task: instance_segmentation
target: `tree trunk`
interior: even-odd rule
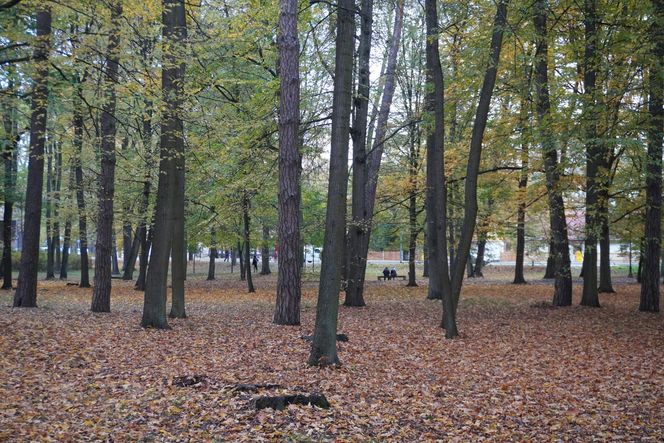
[[[654,14],[651,35],[653,42],[653,51],[649,76],[649,117],[647,158],[646,191],[646,206],[643,262],[641,281],[640,311],[659,312],[660,285],[661,221],[662,177],[662,146],[664,139],[664,29],[664,0],[653,0]]]
[[[428,242],[427,238],[426,229],[424,231],[423,252],[423,272],[422,276],[426,278],[430,277],[429,276],[429,265],[428,246]],[[426,227],[426,221],[425,223],[425,229]]]
[[[438,14],[435,0],[426,0],[424,5],[426,21],[426,86],[425,109],[428,114],[433,117],[433,123],[428,125],[426,142],[427,154],[426,184],[427,238],[428,246],[429,276],[428,299],[444,299],[444,294],[450,301],[449,272],[447,257],[446,202],[446,189],[444,169],[444,92],[443,75],[440,61],[438,40],[440,31],[438,24]]]
[[[353,149],[351,222],[348,227],[348,272],[344,306],[364,306],[363,291],[365,265],[362,256],[364,237],[370,229],[370,215],[365,201],[367,181],[367,125],[370,91],[370,58],[373,27],[373,0],[361,0],[361,21],[357,67],[357,92],[353,99],[354,116],[351,131]]]
[[[522,99],[520,106],[520,126],[519,130],[521,138],[521,167],[518,185],[518,196],[519,200],[517,212],[517,222],[516,237],[517,241],[516,248],[515,276],[512,284],[525,284],[526,282],[524,275],[525,245],[525,224],[527,192],[529,161],[529,141],[526,137],[526,132],[528,125],[528,100]],[[528,76],[527,86],[530,91],[530,76]]]
[[[71,216],[67,215],[65,223],[62,251],[62,258],[59,278],[65,281],[68,277],[68,262],[71,245],[71,235],[72,223]],[[71,192],[75,186],[75,168],[74,163],[70,164],[68,186],[69,191],[68,198],[69,200],[71,197]]]
[[[111,275],[117,275],[120,273],[118,259],[117,246],[117,242],[116,233],[114,229],[112,232],[112,238],[111,245],[112,243],[111,252]]]
[[[552,237],[549,242],[549,247],[548,251],[547,262],[545,270],[545,274],[542,279],[555,279],[555,254],[554,250],[555,246]]]
[[[609,232],[608,213],[605,213],[602,217],[601,223],[602,227],[600,239],[600,278],[598,291],[601,293],[616,293],[612,286],[610,255],[610,239]]]
[[[244,259],[243,248],[242,244],[238,239],[237,246],[237,255],[239,263],[240,269],[240,281],[245,281],[246,279],[246,268]]]
[[[476,224],[477,210],[477,185],[482,149],[483,137],[486,126],[497,75],[497,71],[502,45],[503,34],[506,27],[508,0],[500,0],[497,6],[497,10],[494,20],[490,49],[490,61],[485,73],[481,89],[473,126],[467,166],[464,193],[464,215],[455,264],[454,272],[451,276],[451,302],[444,303],[443,320],[443,326],[446,330],[446,338],[453,338],[457,336],[456,321],[456,314],[464,273],[464,269],[469,257],[472,240]]]
[[[42,7],[36,12],[36,24],[37,36],[34,44],[34,53],[33,57],[36,69],[34,75],[31,108],[30,141],[26,193],[24,215],[23,241],[18,283],[13,302],[13,307],[36,307],[39,250],[44,160],[44,152],[47,112],[50,38],[51,28],[51,16],[50,9]]]
[[[74,137],[73,141],[74,149],[74,164],[76,188],[76,197],[78,214],[79,236],[79,245],[80,261],[81,265],[79,287],[84,288],[90,287],[87,229],[87,217],[84,185],[83,180],[82,158],[84,125],[82,105],[82,78],[76,78],[76,91],[73,97],[73,112],[72,125],[74,129]]]
[[[247,289],[250,294],[256,291],[253,285],[251,265],[250,242],[250,221],[249,208],[250,202],[248,197],[245,192],[242,203],[243,215],[243,224],[244,254],[243,254],[245,274],[246,273]]]
[[[598,140],[596,98],[596,75],[597,53],[596,49],[597,31],[597,0],[585,0],[584,6],[585,43],[584,60],[584,100],[583,119],[586,148],[586,161],[585,232],[583,272],[583,287],[581,305],[595,307],[600,307],[599,302],[597,280],[597,243],[600,226],[599,209],[599,165],[602,160],[602,154]]]
[[[355,5],[353,0],[338,0],[334,87],[333,94],[331,142],[329,178],[323,251],[315,327],[311,351],[308,361],[310,365],[339,365],[336,342],[341,269],[345,258],[344,253],[347,187],[348,183],[348,153],[352,88],[352,74],[355,28],[354,14]]]
[[[145,291],[146,284],[146,280],[149,258],[149,253],[154,235],[154,220],[155,214],[153,214],[148,232],[147,228],[140,231],[137,235],[140,239],[140,257],[139,274],[134,289],[141,291]]]
[[[218,255],[218,251],[216,247],[216,233],[213,227],[211,231],[211,245],[209,251],[209,263],[207,280],[210,281],[215,280],[215,260]]]
[[[53,213],[52,209],[53,203],[53,190],[52,186],[54,181],[53,178],[53,143],[49,143],[49,147],[46,147],[47,164],[46,185],[46,209],[45,213],[46,221],[47,260],[46,267],[46,280],[52,280],[55,278],[54,271],[54,240],[52,224],[53,226]]]
[[[379,109],[376,120],[376,130],[375,137],[369,151],[365,155],[365,170],[363,179],[364,187],[364,194],[359,203],[363,207],[359,212],[364,217],[360,222],[361,228],[357,233],[357,242],[355,246],[358,253],[354,259],[357,266],[353,268],[354,274],[350,274],[349,280],[354,281],[354,286],[346,291],[345,306],[364,306],[363,292],[372,222],[375,203],[378,178],[387,132],[387,125],[396,85],[396,74],[397,58],[401,41],[401,34],[403,26],[404,6],[404,0],[398,0],[395,14],[393,32],[390,41],[385,72],[385,81]]]
[[[549,204],[552,245],[550,249],[554,252],[555,286],[553,301],[553,306],[570,306],[572,301],[572,288],[571,267],[569,255],[569,247],[562,191],[559,187],[559,176],[557,154],[553,135],[547,121],[551,114],[549,97],[548,76],[548,49],[547,22],[548,0],[537,0],[535,4],[534,17],[536,36],[536,66],[535,71],[536,101],[539,135],[544,153],[544,162]]]
[[[3,229],[2,236],[3,242],[2,263],[1,267],[3,279],[2,289],[12,289],[12,274],[13,270],[12,257],[12,241],[13,239],[12,230],[14,202],[17,194],[16,184],[18,146],[21,136],[16,115],[17,111],[12,107],[3,111],[3,122],[8,142],[7,146],[2,152],[4,163],[4,198]],[[14,87],[13,73],[9,75],[8,86],[9,92],[15,92]]]
[[[116,156],[115,147],[117,124],[115,113],[116,109],[116,97],[115,86],[118,80],[118,70],[119,62],[122,7],[119,2],[110,3],[111,13],[111,25],[108,42],[106,76],[104,83],[104,89],[105,101],[102,107],[101,124],[101,169],[99,178],[97,232],[95,251],[95,267],[93,291],[91,308],[92,312],[110,312],[111,278],[111,256],[115,247],[113,228],[113,209]]]
[[[54,265],[55,269],[59,269],[61,265],[60,236],[60,225],[59,221],[61,201],[60,197],[62,177],[62,148],[58,143],[54,143],[54,158],[55,162],[54,167],[54,182],[53,189],[54,193],[53,198],[54,205],[53,220],[53,235],[54,261]]]
[[[152,249],[146,280],[143,314],[141,326],[162,329],[169,329],[166,314],[166,291],[169,259],[176,222],[176,208],[173,199],[174,194],[179,194],[178,183],[181,178],[178,168],[181,164],[178,157],[184,157],[184,140],[182,115],[183,107],[185,65],[180,50],[184,45],[187,36],[185,7],[184,0],[162,0],[162,36],[164,43],[162,62],[162,91],[164,103],[161,128],[159,177]]]
[[[416,279],[416,252],[418,231],[417,220],[417,168],[411,160],[409,171],[410,180],[409,199],[409,256],[408,260],[409,264],[408,281],[407,286],[412,287],[418,286]],[[410,154],[411,158],[414,158],[415,143],[411,143],[411,150]]]
[[[484,278],[483,272],[484,258],[486,246],[487,239],[486,238],[486,234],[481,234],[479,240],[477,244],[477,252],[474,270],[474,276],[480,278]]]
[[[269,245],[269,228],[265,224],[263,227],[263,242],[261,250],[261,270],[260,275],[267,275],[271,274],[269,259],[270,250]]]
[[[182,115],[178,113],[179,125],[176,144],[177,154],[175,158],[175,176],[171,193],[171,206],[173,213],[171,260],[172,304],[169,318],[186,318],[185,299],[185,289],[184,285],[186,278],[187,262],[186,258],[187,251],[185,237],[185,153]],[[183,94],[182,85],[176,85],[179,94]],[[183,28],[186,33],[186,19],[182,17]],[[179,81],[184,82],[184,69]],[[195,270],[195,258],[192,257],[194,261],[194,272]]]

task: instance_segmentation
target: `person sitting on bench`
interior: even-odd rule
[[[383,270],[383,276],[385,280],[389,280],[390,278],[390,271],[387,266]]]
[[[393,267],[390,272],[390,279],[396,279],[397,277],[397,272],[395,268]]]

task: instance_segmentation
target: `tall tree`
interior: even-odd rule
[[[356,236],[358,243],[357,248],[358,254],[351,252],[351,261],[357,265],[349,275],[349,284],[347,288],[344,304],[348,306],[364,306],[363,291],[372,221],[375,203],[378,178],[387,135],[387,125],[396,85],[396,72],[397,58],[401,41],[401,34],[403,26],[404,6],[404,0],[398,0],[395,13],[393,33],[390,40],[384,77],[385,81],[379,109],[376,118],[376,132],[370,150],[366,151],[364,163],[364,172],[361,176],[364,195],[360,201],[360,213],[359,229]]]
[[[41,6],[36,13],[36,34],[33,58],[35,64],[34,85],[32,93],[28,176],[24,215],[23,242],[17,290],[14,295],[13,307],[36,307],[37,284],[40,234],[45,140],[48,99],[48,85],[51,20],[51,12],[49,8]]]
[[[367,172],[367,127],[370,93],[370,61],[373,26],[373,0],[362,0],[360,7],[360,30],[357,65],[357,89],[353,101],[353,118],[351,132],[353,148],[352,158],[353,160],[351,196],[352,200],[351,213],[351,220],[348,230],[348,269],[346,293],[344,304],[350,306],[364,306],[363,291],[364,278],[366,265],[361,262],[367,258],[362,253],[364,238],[369,230],[371,217],[368,213],[367,201],[365,201]]]
[[[597,75],[597,42],[598,38],[597,23],[597,0],[585,0],[584,5],[585,45],[583,65],[584,92],[583,121],[585,131],[586,155],[585,239],[584,246],[583,275],[583,288],[581,304],[585,306],[599,307],[597,272],[597,251],[598,235],[601,227],[599,209],[599,188],[601,184],[599,167],[603,158],[603,154],[600,141],[598,140],[597,119],[598,110],[597,105],[596,79]]]
[[[443,300],[443,320],[442,325],[446,330],[446,338],[453,338],[457,336],[456,321],[456,312],[464,275],[464,269],[469,259],[473,234],[475,230],[478,209],[477,198],[477,187],[484,134],[487,124],[490,107],[497,75],[504,32],[507,24],[507,7],[510,0],[499,0],[492,28],[492,35],[489,50],[489,62],[485,72],[481,88],[472,131],[466,171],[466,178],[464,188],[464,214],[454,267],[451,279],[452,301]]]
[[[169,328],[166,316],[166,290],[169,260],[176,217],[176,206],[172,195],[179,194],[177,187],[184,184],[178,168],[185,164],[179,162],[178,157],[184,156],[184,140],[182,114],[184,87],[185,64],[179,50],[186,38],[186,17],[184,0],[163,0],[162,5],[163,40],[162,79],[162,97],[164,104],[161,127],[159,176],[151,255],[146,280],[142,321],[141,326],[162,329]]]
[[[301,158],[299,150],[299,133],[300,112],[299,43],[297,27],[298,0],[280,0],[280,9],[278,43],[279,49],[280,100],[279,113],[279,220],[278,224],[279,258],[277,289],[277,299],[273,321],[277,324],[292,325],[300,325],[301,274],[300,213],[300,180]]]
[[[116,110],[116,85],[118,81],[118,76],[122,11],[122,4],[118,1],[110,3],[111,22],[109,32],[104,83],[104,100],[101,116],[101,169],[99,179],[97,228],[97,238],[95,250],[95,270],[91,309],[94,312],[110,312],[111,278],[111,256],[115,244],[113,232],[113,214],[116,153],[115,148],[117,127]]]
[[[2,116],[6,137],[6,144],[2,152],[4,168],[4,203],[2,241],[3,241],[2,264],[2,270],[3,280],[2,289],[12,289],[12,273],[13,269],[12,262],[12,231],[14,202],[17,194],[16,187],[17,170],[18,146],[21,137],[21,133],[17,119],[17,113],[15,107],[10,105],[8,109],[2,109]],[[13,70],[10,70],[7,89],[10,94],[15,93],[15,83]]]
[[[355,28],[354,14],[355,5],[353,0],[338,0],[337,14],[335,68],[332,116],[331,146],[324,243],[314,336],[309,361],[309,365],[333,365],[339,363],[336,341],[341,270],[344,259],[346,204],[348,177],[347,161],[348,157],[352,84],[352,74]]]
[[[534,4],[534,20],[536,39],[535,83],[539,138],[543,151],[547,190],[549,205],[551,238],[552,238],[551,248],[554,258],[555,288],[553,302],[554,306],[570,306],[572,301],[572,290],[571,267],[569,255],[569,247],[563,197],[560,185],[560,175],[558,169],[558,157],[553,134],[550,126],[551,108],[549,96],[548,73],[548,37],[547,24],[548,0],[537,0]]]
[[[649,70],[649,92],[648,109],[649,115],[646,186],[646,210],[642,276],[641,281],[641,293],[639,311],[658,312],[660,295],[660,270],[659,266],[661,249],[661,216],[662,194],[662,157],[664,137],[664,0],[653,0],[653,11],[651,31],[652,47]]]
[[[439,53],[439,36],[440,32],[438,21],[437,2],[433,0],[426,0],[424,5],[426,25],[426,88],[425,107],[428,114],[426,146],[427,150],[426,189],[426,222],[428,249],[429,279],[428,299],[444,299],[448,304],[445,311],[452,312],[451,293],[447,252],[446,223],[446,203],[447,195],[445,179],[444,150],[444,82]]]

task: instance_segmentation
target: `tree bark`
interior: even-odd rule
[[[520,105],[520,126],[519,130],[521,138],[521,152],[520,156],[521,166],[518,185],[518,196],[519,200],[517,212],[516,245],[516,251],[515,274],[513,284],[525,284],[526,282],[524,275],[525,247],[525,224],[527,193],[529,161],[529,140],[527,139],[526,132],[528,125],[528,100],[522,99]],[[530,76],[528,75],[527,87],[530,92]]]
[[[477,244],[477,253],[475,262],[474,273],[475,277],[482,278],[484,277],[483,272],[484,258],[486,246],[487,239],[486,238],[486,234],[481,234]]]
[[[62,280],[67,280],[68,276],[68,264],[71,245],[71,235],[72,223],[71,216],[67,215],[65,223],[62,251],[62,257],[59,278]],[[67,198],[71,200],[71,193],[75,187],[75,167],[74,163],[70,163],[68,185],[69,192]]]
[[[348,306],[364,306],[363,291],[365,265],[362,263],[363,259],[362,254],[364,237],[370,228],[371,215],[367,214],[368,210],[365,199],[367,182],[367,126],[370,91],[370,58],[373,27],[373,0],[362,0],[360,12],[361,21],[357,65],[357,91],[353,99],[354,116],[352,124],[351,133],[353,148],[352,186],[351,191],[352,200],[351,213],[351,221],[348,227],[348,273],[344,304]]]
[[[4,196],[3,229],[2,235],[3,241],[2,264],[1,268],[3,279],[2,289],[13,289],[12,274],[13,270],[12,257],[12,247],[13,233],[12,231],[14,202],[17,194],[16,187],[17,162],[18,154],[18,144],[21,137],[16,116],[18,112],[12,107],[3,111],[3,122],[8,143],[6,148],[2,152],[4,167]],[[10,92],[14,92],[14,84],[13,71],[10,72],[8,83],[8,88]]]
[[[612,286],[610,255],[610,240],[609,229],[608,212],[602,216],[601,225],[600,248],[600,274],[598,292],[603,293],[616,293]]]
[[[354,284],[346,292],[346,297],[344,302],[345,306],[364,306],[363,291],[372,221],[375,203],[378,178],[387,131],[387,125],[391,106],[396,86],[396,67],[403,25],[404,1],[400,0],[397,4],[394,20],[393,34],[390,40],[385,73],[385,81],[380,106],[376,120],[376,131],[374,140],[369,151],[366,151],[364,163],[365,172],[362,181],[364,185],[364,196],[360,198],[358,213],[364,218],[359,221],[360,230],[356,230],[356,243],[352,243],[352,247],[356,248],[357,254],[351,253],[355,266],[347,279]]]
[[[664,6],[664,0],[653,0],[654,11],[651,35],[653,42],[653,50],[649,75],[649,115],[646,186],[646,206],[643,261],[641,280],[641,289],[639,310],[647,312],[659,312],[660,288],[661,221],[662,177],[662,146],[664,139]]]
[[[215,260],[218,255],[218,251],[216,247],[216,233],[213,227],[211,231],[211,244],[209,252],[209,263],[207,280],[210,281],[215,280]]]
[[[598,138],[597,119],[596,78],[597,52],[596,48],[597,34],[597,0],[584,0],[584,7],[585,43],[584,60],[584,100],[583,119],[586,150],[586,162],[585,231],[583,273],[583,287],[581,305],[595,307],[599,307],[597,272],[597,244],[600,227],[599,208],[599,164],[602,160],[602,154]]]
[[[354,15],[355,5],[353,0],[338,0],[334,87],[333,96],[330,162],[323,254],[314,335],[310,356],[308,361],[310,365],[332,365],[339,364],[336,341],[341,270],[344,259],[344,247],[346,227],[346,204],[348,177],[348,168],[347,163],[348,155],[352,85],[352,74],[355,26]]]
[[[562,192],[559,186],[559,177],[557,155],[553,134],[551,132],[548,121],[551,114],[549,97],[548,76],[548,47],[547,22],[548,0],[538,0],[535,2],[534,19],[536,35],[536,62],[535,73],[536,101],[539,135],[543,150],[546,181],[548,192],[552,245],[550,249],[554,252],[555,286],[553,301],[553,306],[570,306],[572,301],[572,283],[567,230]]]
[[[542,279],[555,279],[555,254],[554,250],[555,246],[552,237],[549,241],[549,246],[548,250],[547,261],[545,270],[545,274]]]
[[[424,5],[426,25],[426,86],[425,107],[429,120],[427,131],[426,208],[429,275],[428,299],[441,299],[450,301],[449,271],[447,256],[446,203],[447,196],[444,169],[444,83],[439,52],[439,30],[436,0],[426,0]]]
[[[263,227],[263,243],[261,249],[261,268],[260,275],[267,275],[271,274],[269,258],[270,251],[269,244],[269,240],[270,236],[269,231],[269,227],[265,225]]]
[[[508,0],[499,0],[493,26],[492,36],[490,46],[490,61],[484,77],[474,121],[468,158],[464,194],[464,215],[455,264],[454,272],[451,276],[451,288],[452,292],[449,297],[453,299],[446,303],[444,298],[443,326],[446,330],[446,338],[453,338],[457,336],[456,319],[456,314],[464,273],[464,269],[469,257],[473,234],[475,230],[478,206],[477,201],[477,184],[478,180],[483,138],[497,75],[497,70],[501,52],[503,35],[506,27]]]
[[[102,107],[101,124],[101,168],[99,180],[97,230],[97,237],[95,249],[95,270],[91,309],[94,312],[110,312],[111,278],[111,256],[115,247],[113,228],[113,217],[114,187],[116,156],[115,147],[117,124],[115,113],[116,109],[116,99],[115,86],[118,80],[119,53],[122,7],[119,2],[110,3],[111,13],[111,25],[109,34],[104,85],[105,102]]]
[[[249,209],[250,201],[245,191],[242,202],[243,218],[243,230],[244,252],[243,256],[244,262],[244,267],[247,284],[247,289],[249,293],[255,292],[252,277],[251,263],[252,259],[250,252],[250,220]]]
[[[187,251],[185,237],[185,159],[184,134],[181,114],[178,114],[179,126],[178,138],[174,147],[178,150],[175,160],[175,176],[173,184],[174,188],[171,193],[171,205],[173,213],[171,260],[172,304],[169,318],[186,318],[185,299],[185,289],[184,284],[186,279],[187,261]],[[183,94],[184,70],[177,86],[179,94]],[[182,16],[183,32],[186,32],[186,19]],[[180,41],[182,44],[187,35],[183,35]],[[195,270],[195,258],[191,257],[194,261],[194,272]]]
[[[42,7],[36,12],[36,26],[37,34],[34,46],[35,73],[33,79],[34,85],[32,93],[28,173],[24,215],[23,242],[17,290],[14,295],[13,307],[36,307],[39,248],[39,237],[40,233],[45,139],[47,112],[50,39],[51,27],[51,16],[50,9]]]
[[[46,223],[47,249],[46,253],[47,257],[46,270],[46,280],[52,280],[55,278],[54,271],[54,256],[53,215],[52,207],[53,207],[53,153],[53,144],[52,141],[46,149],[47,162],[46,185],[46,209],[45,213]]]
[[[245,281],[246,279],[246,268],[244,258],[243,247],[242,242],[238,240],[237,245],[237,255],[239,263],[240,269],[240,281]]]
[[[134,289],[141,291],[145,291],[150,248],[151,248],[152,240],[154,236],[154,218],[156,214],[153,214],[150,223],[149,231],[148,232],[147,227],[138,234],[137,234],[140,238],[140,257],[139,272]]]
[[[74,149],[74,168],[76,187],[76,197],[78,214],[79,236],[79,246],[81,267],[80,274],[79,287],[84,288],[90,287],[89,272],[88,244],[87,229],[87,217],[84,185],[83,180],[82,157],[84,124],[82,106],[82,78],[77,77],[76,82],[75,93],[73,97],[73,111],[72,124],[74,131],[74,137],[73,141]]]
[[[181,165],[178,158],[184,156],[184,144],[183,123],[181,115],[183,107],[185,64],[179,52],[186,39],[186,17],[184,0],[162,0],[162,37],[165,42],[162,59],[162,92],[164,104],[161,127],[159,175],[154,225],[154,234],[149,266],[146,279],[143,314],[141,326],[162,329],[169,329],[166,314],[166,291],[169,259],[176,221],[176,209],[172,195],[178,193],[178,182],[181,177],[177,167]]]

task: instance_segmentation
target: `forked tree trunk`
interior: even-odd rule
[[[371,216],[368,212],[366,201],[367,169],[367,126],[370,91],[370,58],[373,27],[373,0],[362,0],[360,12],[360,31],[357,66],[357,91],[353,99],[354,117],[352,122],[351,135],[353,147],[352,187],[351,192],[352,199],[351,214],[351,221],[348,227],[348,248],[347,281],[344,304],[348,306],[364,306],[363,291],[364,280],[362,246],[370,226]]]
[[[14,295],[13,307],[36,307],[39,248],[44,160],[44,151],[47,115],[49,59],[51,24],[51,14],[49,9],[41,6],[36,13],[36,36],[33,58],[35,64],[31,108],[30,138],[26,193],[24,215],[23,242],[17,290]]]
[[[352,74],[355,26],[354,14],[355,5],[353,0],[338,0],[335,61],[329,178],[323,251],[314,336],[308,363],[312,365],[331,365],[340,364],[337,352],[337,328],[341,271],[344,259],[344,247],[346,227],[346,202],[348,179],[348,169],[347,162],[348,156],[352,87]]]
[[[166,291],[168,272],[168,266],[175,226],[176,209],[173,199],[173,194],[179,194],[178,183],[181,178],[178,168],[180,164],[178,158],[184,158],[184,139],[182,115],[183,107],[185,64],[180,52],[187,37],[185,5],[184,0],[162,0],[162,36],[164,43],[162,62],[162,93],[165,104],[161,124],[159,177],[152,249],[146,280],[143,314],[141,326],[162,329],[169,328],[166,316]]]
[[[363,292],[371,229],[376,196],[378,177],[387,135],[387,125],[396,85],[396,74],[397,58],[401,41],[401,34],[403,26],[404,6],[404,0],[399,0],[396,5],[393,31],[388,52],[385,73],[385,81],[379,109],[376,120],[376,131],[374,140],[370,150],[365,153],[364,194],[360,202],[364,208],[360,211],[365,219],[360,221],[360,229],[357,238],[355,261],[354,274],[350,274],[349,281],[353,282],[354,286],[348,289],[344,303],[347,306],[364,306]]]
[[[106,75],[104,83],[105,102],[102,107],[101,124],[101,170],[99,180],[98,201],[97,236],[95,251],[95,269],[91,311],[96,312],[110,312],[111,280],[111,256],[115,247],[113,228],[113,206],[116,156],[115,147],[117,123],[115,114],[116,110],[116,98],[115,87],[118,80],[118,65],[119,61],[122,7],[119,2],[114,2],[110,4],[111,14],[111,25],[108,39]]]
[[[571,267],[569,255],[569,247],[562,191],[559,187],[559,174],[556,147],[554,143],[554,137],[547,122],[551,112],[550,108],[548,78],[548,45],[547,24],[548,0],[537,0],[534,5],[534,20],[536,35],[536,66],[535,71],[536,103],[539,134],[544,154],[544,161],[549,204],[552,245],[550,249],[554,252],[555,286],[553,301],[554,306],[570,306],[572,301],[572,288]]]
[[[426,112],[433,117],[433,122],[427,129],[426,147],[427,151],[426,188],[426,209],[429,275],[428,299],[443,299],[444,303],[451,301],[451,289],[449,283],[449,272],[447,256],[446,203],[447,196],[444,169],[444,83],[439,52],[439,32],[437,6],[435,0],[426,0],[424,5],[426,25],[426,85],[425,108]],[[448,303],[448,310],[453,305]]]

